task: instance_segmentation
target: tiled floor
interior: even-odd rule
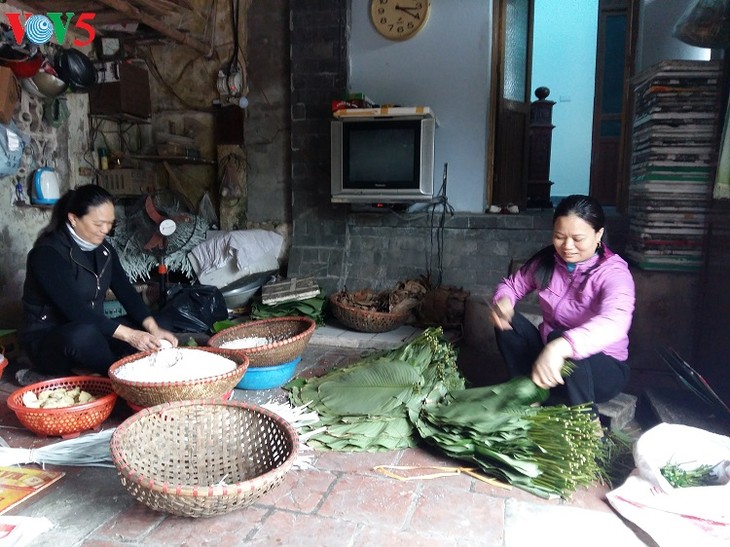
[[[465,475],[401,481],[378,472],[375,466],[456,467],[460,464],[422,447],[385,453],[314,453],[313,469],[289,471],[283,483],[249,507],[218,517],[199,519],[176,517],[152,511],[128,494],[113,468],[62,467],[66,477],[7,514],[49,518],[55,526],[31,543],[40,546],[196,546],[200,545],[323,546],[463,546],[525,547],[530,546],[632,546],[653,545],[652,541],[617,516],[603,498],[608,487],[599,485],[577,492],[570,501],[544,500],[517,489],[507,490]],[[318,328],[298,367],[298,375],[313,376],[354,359],[363,352],[402,343],[415,333],[408,327],[380,335],[360,335],[334,327]],[[3,404],[4,411],[0,419],[0,435],[13,447],[39,446],[48,442],[26,432]],[[282,389],[260,391],[235,390],[234,398],[257,403],[287,400]],[[121,400],[106,427],[116,425],[131,413]],[[7,372],[0,385],[3,399],[18,387]]]

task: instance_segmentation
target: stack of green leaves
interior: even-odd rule
[[[309,408],[319,414],[320,422],[300,432],[308,438],[308,445],[318,449],[344,451],[385,451],[413,446],[417,441],[417,435],[408,414],[417,414],[426,400],[438,400],[450,391],[464,389],[464,380],[457,368],[455,349],[445,340],[441,327],[427,329],[409,342],[395,349],[366,356],[348,366],[336,369],[320,377],[308,379],[296,378],[283,387],[290,391],[291,404],[298,406],[309,404]]]
[[[325,295],[321,294],[318,296],[306,299],[267,305],[256,300],[252,305],[251,314],[251,318],[256,320],[289,316],[304,316],[313,319],[317,325],[324,325],[324,308],[326,301]]]
[[[498,385],[452,392],[440,401],[428,402],[422,407],[419,416],[411,415],[419,433],[426,441],[435,445],[452,457],[476,464],[483,472],[542,497],[569,497],[577,488],[589,485],[601,476],[596,462],[601,450],[600,427],[597,423],[589,405],[533,407],[529,405],[545,401],[547,392],[538,387],[528,377],[520,377]]]
[[[298,378],[284,386],[290,393],[290,401],[295,406],[305,406],[318,413],[321,421],[304,428],[300,432],[310,446],[318,449],[342,451],[385,451],[413,446],[422,439],[438,447],[449,456],[477,465],[484,473],[543,497],[569,497],[577,488],[586,486],[601,478],[602,472],[598,464],[602,452],[601,430],[589,405],[535,407],[531,404],[545,402],[550,392],[539,387],[528,377],[519,377],[498,385],[467,389],[456,365],[456,351],[444,338],[441,328],[431,328],[400,348],[367,356],[346,367],[335,369],[321,377],[308,379]],[[562,374],[570,373],[574,365],[567,361]]]

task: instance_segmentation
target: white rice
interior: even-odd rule
[[[268,338],[264,337],[248,337],[225,342],[219,347],[226,349],[249,349],[257,347],[262,346],[268,345],[270,342]]]
[[[116,369],[115,376],[121,380],[140,382],[169,382],[193,380],[212,377],[229,372],[235,369],[237,365],[234,361],[223,356],[207,351],[190,348],[169,348],[160,350],[149,355],[123,365]]]

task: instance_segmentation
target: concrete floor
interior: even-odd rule
[[[221,516],[204,519],[182,518],[156,512],[135,500],[122,485],[114,468],[60,467],[67,474],[52,486],[5,514],[49,518],[55,527],[34,539],[33,546],[196,546],[200,545],[331,546],[471,545],[500,547],[551,546],[654,546],[652,540],[616,514],[604,499],[608,486],[598,484],[577,492],[570,501],[541,499],[518,489],[502,489],[463,474],[427,480],[400,481],[378,473],[374,466],[457,466],[461,464],[422,447],[385,453],[314,453],[313,469],[289,471],[283,483],[249,507]],[[415,333],[410,327],[376,335],[353,333],[332,325],[317,330],[298,367],[297,375],[312,376],[351,361],[364,352],[400,344]],[[4,404],[0,418],[0,435],[13,447],[38,447],[58,439],[40,439],[21,427],[14,415]],[[234,398],[259,404],[270,401],[286,402],[286,394],[280,389],[257,391],[234,390]],[[132,413],[121,399],[104,427],[114,427]],[[0,393],[4,400],[17,387],[9,367],[0,383]]]

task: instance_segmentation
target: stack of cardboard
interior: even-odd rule
[[[716,130],[719,119],[720,63],[713,61],[672,61],[658,63],[635,77],[635,113],[633,125],[631,171],[629,198],[630,229],[627,256],[639,267],[651,270],[698,271],[702,263],[707,211],[710,203],[715,162],[714,151]]]

